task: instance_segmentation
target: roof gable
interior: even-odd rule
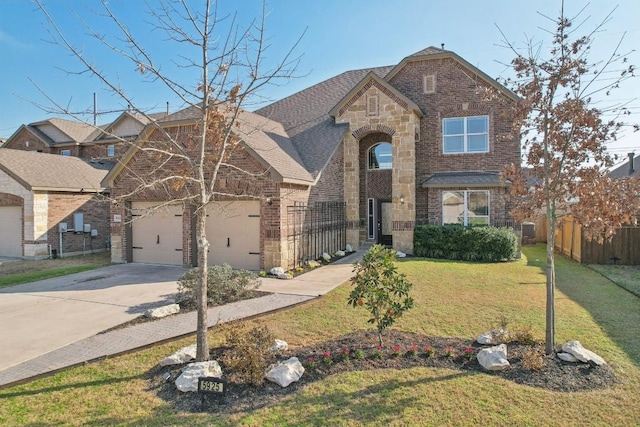
[[[299,155],[281,124],[258,114],[242,111],[237,120],[238,126],[235,131],[245,149],[264,167],[270,171],[274,180],[294,183],[309,184],[313,182],[313,178],[304,167]],[[159,126],[166,128],[196,123],[201,114],[200,106],[194,105],[174,113],[155,123],[148,124],[138,138],[136,142],[125,154],[116,167],[112,169],[105,178],[105,184],[112,182],[130,161],[149,135]]]
[[[385,76],[385,81],[391,81],[408,63],[420,61],[440,59],[449,58],[466,68],[490,85],[509,98],[515,101],[521,100],[516,94],[476,67],[472,65],[454,52],[445,50],[431,46],[406,57]]]
[[[374,86],[383,93],[406,110],[414,111],[420,117],[424,116],[419,107],[415,103],[373,72],[370,72],[355,86],[333,107],[329,113],[333,118],[340,116],[354,103],[363,96],[370,87]]]

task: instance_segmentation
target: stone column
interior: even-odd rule
[[[348,131],[344,139],[344,196],[346,203],[347,237],[347,243],[352,245],[354,249],[358,249],[360,244],[359,215],[359,202],[360,198],[359,189],[359,151],[358,142],[353,135]]]

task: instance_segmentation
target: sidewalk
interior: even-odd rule
[[[67,368],[144,348],[159,343],[195,333],[197,312],[190,312],[105,333],[90,337],[34,358],[4,370],[0,371],[0,389],[20,384]],[[261,315],[309,301],[328,292],[348,280],[352,275],[352,263],[364,253],[359,251],[331,264],[306,273],[291,280],[283,280],[263,278],[260,290],[273,294],[209,309],[208,314],[209,328],[216,324]]]

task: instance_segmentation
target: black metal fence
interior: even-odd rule
[[[303,266],[306,261],[321,258],[324,252],[331,254],[346,247],[346,204],[342,202],[319,202],[309,206],[302,203],[287,207],[288,228],[289,268]]]

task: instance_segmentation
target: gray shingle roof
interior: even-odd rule
[[[96,163],[95,167],[79,158],[75,157],[2,148],[0,152],[0,169],[19,182],[29,190],[39,189],[43,190],[60,191],[89,192],[102,191],[101,181],[107,174],[109,165]]]
[[[616,168],[612,170],[609,174],[610,177],[615,178],[621,178],[633,176],[640,176],[640,155],[633,157],[633,172],[630,173],[629,168],[630,170],[630,164],[628,160]]]
[[[422,182],[422,187],[440,188],[469,187],[488,187],[503,186],[506,184],[501,180],[499,172],[441,172],[439,173],[435,173]]]
[[[261,160],[266,167],[271,167],[284,181],[301,181],[309,183],[313,182],[313,178],[305,168],[298,152],[292,143],[282,124],[263,116],[254,113],[243,111],[238,118],[239,127],[237,132],[250,150]],[[164,126],[176,121],[193,121],[200,117],[200,106],[192,106],[172,114],[158,122]]]
[[[408,56],[411,57],[418,57],[431,55],[444,53],[449,51],[443,49],[437,48],[433,46],[430,46],[415,53],[411,55]]]
[[[53,143],[76,142],[90,141],[93,139],[101,132],[97,127],[86,123],[57,118],[50,118],[41,122],[31,124],[31,126],[38,127],[39,125],[50,124],[55,127],[61,132],[62,132],[71,139],[66,141],[56,140]]]
[[[384,77],[393,67],[387,66],[374,68],[348,71],[303,90],[281,100],[257,110],[256,113],[283,124],[307,170],[315,177],[320,173],[327,163],[340,143],[348,126],[335,124],[328,114],[337,103],[370,72],[374,72],[377,76]]]

